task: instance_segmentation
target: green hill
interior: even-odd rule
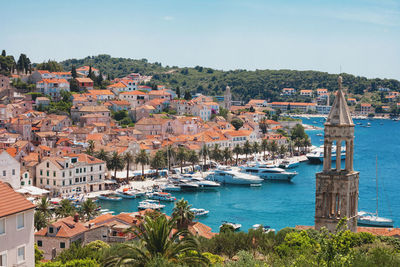
[[[292,87],[298,90],[303,89],[327,88],[330,92],[337,89],[337,75],[324,72],[314,71],[278,70],[258,70],[254,71],[240,70],[224,71],[203,67],[197,66],[193,68],[183,68],[164,66],[157,62],[151,63],[144,59],[138,60],[123,58],[114,58],[108,55],[100,55],[80,59],[71,59],[60,62],[65,70],[70,70],[72,65],[78,66],[90,65],[101,70],[105,74],[115,77],[122,77],[130,73],[135,72],[145,75],[153,75],[153,82],[159,84],[164,84],[169,86],[174,89],[180,87],[181,92],[188,90],[194,93],[202,93],[212,95],[222,95],[226,85],[230,86],[235,100],[247,100],[251,98],[259,98],[277,101],[286,99],[280,95],[282,88],[288,87]],[[381,86],[390,88],[391,90],[400,91],[400,81],[392,79],[366,79],[368,78],[342,73],[344,86],[348,88],[349,92],[359,94],[363,94],[364,90],[375,91]],[[302,100],[299,96],[297,100]]]

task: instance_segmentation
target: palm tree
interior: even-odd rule
[[[111,170],[114,170],[114,177],[116,180],[116,174],[118,170],[123,170],[124,166],[124,161],[122,157],[115,151],[112,155],[110,159],[109,158],[108,166],[109,164],[108,168]]]
[[[244,154],[245,154],[246,158],[247,161],[248,154],[251,154],[252,150],[252,148],[250,142],[247,140],[244,144],[242,149]]]
[[[220,146],[217,144],[215,144],[213,148],[210,152],[210,158],[211,158],[218,162],[222,160],[223,160],[223,156],[221,150],[220,151]]]
[[[242,148],[237,144],[233,149],[233,153],[235,153],[236,157],[236,165],[238,165],[238,158],[241,153],[242,155]]]
[[[223,158],[225,161],[225,165],[226,165],[229,163],[227,162],[232,160],[232,152],[230,148],[226,147],[222,152]]]
[[[109,160],[109,156],[108,151],[107,153],[104,149],[100,149],[95,155],[95,157],[99,159],[107,162]]]
[[[279,151],[280,155],[286,156],[285,155],[287,151],[287,148],[283,143],[280,147]]]
[[[150,161],[148,153],[147,153],[143,148],[136,157],[135,162],[137,164],[141,164],[142,170],[142,175],[144,178],[144,166],[150,163],[148,162]]]
[[[185,148],[183,147],[179,147],[178,150],[176,157],[177,159],[180,163],[181,174],[183,171],[183,164],[185,161],[187,157],[187,152]]]
[[[266,150],[268,149],[268,141],[267,139],[263,139],[261,143],[261,148],[263,152],[264,156],[265,159]]]
[[[189,161],[192,165],[193,173],[195,170],[195,163],[196,165],[199,161],[199,157],[197,153],[193,150],[190,150],[188,153],[188,163]]]
[[[73,216],[75,213],[76,212],[75,207],[74,207],[69,199],[64,199],[60,201],[59,207],[56,208],[55,212],[57,217],[62,218],[68,217],[69,216]]]
[[[175,222],[174,220],[169,220],[164,216],[158,216],[154,218],[146,216],[143,221],[142,227],[134,227],[127,230],[127,232],[131,232],[139,238],[139,244],[135,243],[123,243],[117,250],[104,259],[103,266],[107,267],[120,266],[145,266],[153,260],[160,259],[172,263],[180,263],[191,266],[208,265],[208,260],[199,253],[199,242],[185,231],[173,231]]]
[[[307,135],[303,140],[303,145],[307,151],[308,147],[312,146],[311,145],[311,142],[309,137]]]
[[[126,174],[126,179],[128,183],[129,180],[129,176],[130,164],[133,162],[134,158],[133,154],[130,152],[128,152],[124,154],[123,159],[126,165],[126,169],[127,173]]]
[[[254,142],[253,145],[252,149],[255,154],[256,154],[260,152],[260,147],[258,143],[259,142]]]
[[[191,205],[189,205],[188,201],[187,201],[182,198],[182,199],[176,202],[174,208],[173,207],[172,217],[175,221],[176,220],[178,230],[187,229],[188,225],[193,221],[194,217],[194,212],[190,211]]]
[[[98,215],[99,212],[97,210],[98,206],[90,199],[88,199],[82,203],[80,209],[79,208],[79,213],[84,220],[85,216],[87,221],[94,217]]]
[[[88,147],[86,150],[86,152],[88,155],[92,155],[94,154],[95,144],[94,140],[89,140],[88,143],[89,146]]]
[[[46,220],[49,220],[52,216],[52,212],[50,208],[50,204],[49,199],[45,196],[43,196],[40,201],[36,208],[38,211],[42,212],[43,215]]]
[[[276,152],[278,152],[278,150],[279,148],[277,143],[274,139],[271,143],[271,152],[273,157],[274,157]]]
[[[297,147],[297,148],[300,153],[300,148],[302,145],[303,144],[302,139],[298,138],[297,137],[294,141],[294,146]]]
[[[207,157],[209,154],[209,150],[206,144],[204,144],[200,151],[200,153],[199,153],[201,157],[202,157],[204,161],[204,165],[208,164],[207,163]]]
[[[47,218],[45,216],[42,211],[36,210],[34,214],[34,226],[37,231],[38,231],[47,226],[48,224]]]
[[[158,170],[166,167],[166,162],[164,154],[161,150],[158,150],[152,159],[151,158],[150,164],[151,168],[156,169],[156,176],[158,176]]]

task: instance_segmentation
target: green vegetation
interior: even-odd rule
[[[252,98],[269,99],[272,101],[287,100],[286,96],[280,96],[281,90],[286,87],[292,87],[296,89],[307,89],[326,88],[330,91],[337,90],[337,75],[323,72],[313,71],[277,70],[258,70],[254,71],[240,70],[227,71],[215,70],[198,66],[194,68],[163,67],[160,63],[149,63],[146,59],[138,60],[119,58],[113,58],[108,55],[100,55],[78,59],[72,59],[61,62],[65,70],[70,70],[73,65],[77,66],[88,65],[101,69],[104,73],[113,77],[122,77],[132,72],[136,72],[146,75],[153,75],[154,82],[158,84],[164,84],[176,89],[179,87],[179,93],[182,95],[187,92],[195,93],[196,92],[211,95],[222,95],[225,89],[226,85],[230,85],[234,99],[247,101]],[[400,81],[392,79],[368,79],[363,77],[342,73],[343,79],[343,86],[348,89],[349,93],[358,94],[363,94],[365,90],[375,92],[380,86],[389,88],[396,91],[400,91]],[[298,96],[290,98],[299,101],[308,101],[304,97]]]
[[[39,70],[47,70],[51,72],[61,72],[63,71],[63,67],[57,62],[55,61],[49,60],[46,62],[44,62],[36,65],[36,68]]]

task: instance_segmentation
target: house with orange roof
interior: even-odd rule
[[[102,101],[111,100],[115,98],[115,95],[111,91],[107,89],[102,90],[98,90],[92,89],[94,90],[88,90],[89,95],[94,99],[97,101]]]
[[[328,94],[328,90],[325,88],[319,88],[315,91],[317,92],[317,96],[320,96]]]
[[[282,90],[282,94],[286,96],[294,95],[296,92],[297,91],[293,88],[283,88]]]
[[[360,114],[363,115],[367,115],[374,112],[374,110],[371,104],[367,103],[361,103],[360,110]]]
[[[80,242],[83,246],[93,241],[98,240],[108,242],[108,229],[106,226],[98,225],[87,225],[79,220],[79,216],[77,213],[74,217],[70,216],[65,218],[59,219],[51,224],[35,233],[34,238],[36,244],[43,253],[44,259],[49,260],[53,259],[65,249],[67,249],[75,242]]]
[[[16,152],[16,148],[8,148],[7,150],[3,150],[0,154],[0,181],[1,181],[8,184],[14,188],[15,189],[16,189],[20,188],[21,184],[20,183],[20,165],[19,161],[15,159]]]
[[[153,106],[147,105],[140,105],[142,106],[135,107],[130,109],[128,113],[131,119],[135,122],[141,120],[142,118],[146,118],[150,117],[151,114],[156,113],[155,109]]]
[[[61,157],[46,157],[36,166],[36,186],[49,190],[52,196],[70,196],[81,193],[105,190],[105,176],[106,166],[105,162],[87,154],[68,154]]]
[[[89,106],[73,106],[71,109],[71,119],[75,122],[81,121],[80,120],[80,118],[87,115],[95,115],[99,117],[104,117],[109,119],[110,117],[111,113],[109,109],[102,105],[97,106],[91,105]]]
[[[354,98],[348,98],[347,101],[349,104],[356,104],[357,102],[358,101]]]
[[[72,79],[72,75],[70,71],[68,72],[54,72],[50,73],[52,74],[54,78],[60,79],[64,79],[68,80],[68,81]]]
[[[390,106],[382,106],[382,110],[386,112],[390,111]]]
[[[266,100],[258,99],[252,99],[247,103],[246,107],[267,107],[267,103],[268,104]]]
[[[60,99],[61,95],[61,91],[65,91],[69,92],[70,91],[70,87],[69,82],[65,79],[60,79],[53,78],[49,79],[43,79],[40,81],[36,83],[36,90],[41,93],[49,96],[56,100]]]
[[[213,115],[219,114],[219,104],[215,102],[198,102],[200,103],[195,103],[192,110],[192,115],[200,117],[203,121],[209,121]]]
[[[85,94],[73,94],[72,97],[72,104],[73,106],[82,105],[95,105],[97,104],[97,100],[96,100],[92,97],[93,96],[87,93],[83,93]]]
[[[136,90],[133,91],[125,92],[120,93],[118,97],[121,100],[128,101],[130,104],[132,108],[134,108],[145,104],[149,99],[148,94],[144,92]]]
[[[156,113],[160,113],[161,112],[169,106],[169,100],[167,99],[153,99],[149,101],[146,104],[154,107]]]
[[[84,66],[80,67],[76,69],[77,73],[78,73],[86,77],[89,75],[90,66]],[[91,71],[96,75],[94,76],[99,76],[100,73],[99,70],[93,67],[91,67]]]
[[[29,81],[35,84],[40,81],[44,79],[49,79],[56,78],[54,74],[53,74],[47,70],[34,70],[29,77]]]
[[[175,99],[171,101],[170,102],[170,108],[176,111],[178,115],[193,114],[193,111],[195,103],[192,101],[191,100],[189,101],[181,99]]]
[[[300,94],[301,96],[312,97],[313,93],[313,91],[311,90],[300,90]]]
[[[208,96],[206,96],[201,94],[196,97],[192,99],[192,102],[197,103],[208,102],[212,102],[215,100],[212,97]]]
[[[7,184],[0,181],[0,263],[4,266],[35,266],[34,245],[34,210],[35,206],[22,195],[16,192]]]
[[[131,91],[126,84],[120,81],[120,82],[115,83],[108,86],[107,85],[107,89],[111,91],[117,96],[121,93],[124,92]]]
[[[136,130],[140,131],[144,135],[164,135],[168,133],[173,133],[174,129],[173,131],[172,119],[157,117],[158,116],[153,116],[151,117],[145,117],[136,122],[135,127]]]
[[[161,89],[163,90],[152,90],[148,92],[149,100],[156,99],[161,99],[172,100],[172,94],[165,89]]]
[[[113,100],[108,102],[111,104],[110,108],[115,112],[123,110],[128,111],[130,108],[130,103],[128,101],[124,100]]]
[[[247,140],[251,143],[258,141],[257,134],[255,131],[247,130],[225,130],[227,131],[223,131],[224,135],[229,139],[229,147],[233,148],[237,145],[242,146]]]
[[[278,145],[286,145],[287,143],[287,138],[284,136],[280,134],[274,134],[270,133],[270,134],[265,135],[263,139],[267,140],[270,143],[275,141]]]
[[[79,77],[75,79],[78,83],[78,86],[80,90],[92,90],[94,86],[94,83],[92,79],[87,77],[85,77],[79,78]]]

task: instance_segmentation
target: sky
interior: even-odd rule
[[[48,0],[22,0],[14,1],[0,0],[1,11],[0,28],[0,48],[17,57],[24,52],[32,61],[38,63],[50,59],[59,61],[71,58],[82,58],[89,55],[108,54],[112,56],[140,59],[145,58],[152,62],[156,61],[169,66],[189,67],[197,65],[225,70],[238,69],[282,69],[315,70],[333,73],[344,72],[371,78],[389,78],[400,79],[400,0],[310,0],[306,1],[288,0],[267,1],[257,0],[168,0],[162,1],[150,0],[132,1],[116,0],[70,0],[66,1]]]

